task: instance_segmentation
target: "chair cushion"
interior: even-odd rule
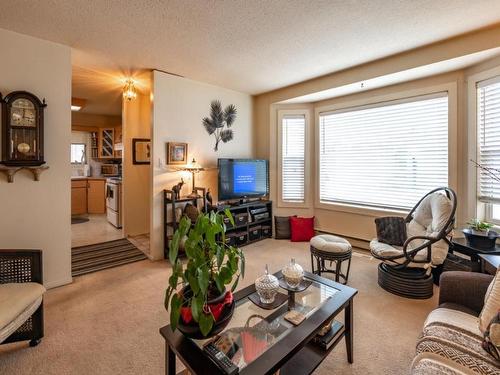
[[[484,333],[495,315],[500,311],[500,268],[497,272],[495,277],[488,288],[485,298],[485,303],[479,317],[479,329]]]
[[[293,242],[302,242],[309,241],[315,235],[314,226],[314,217],[309,218],[299,217],[295,217],[293,216],[289,218],[290,222],[291,240]]]
[[[435,192],[435,193],[428,195],[419,205],[416,209],[413,215],[413,219],[426,229],[428,234],[439,232],[444,226],[451,215],[452,205],[451,201],[443,194],[439,192]]]
[[[377,258],[382,258],[394,256],[403,256],[399,259],[395,259],[391,262],[401,264],[407,259],[403,255],[403,248],[400,246],[393,246],[379,241],[375,239],[370,242],[370,249],[372,254]],[[414,259],[418,261],[425,261],[427,258],[427,250],[423,249],[415,255]],[[411,263],[407,266],[414,267],[425,268],[423,263]]]
[[[345,239],[337,236],[326,234],[318,235],[313,237],[310,241],[310,245],[315,248],[321,251],[336,253],[344,253],[348,252],[352,250],[352,245]]]
[[[402,246],[407,238],[406,225],[404,218],[400,217],[390,217],[386,217],[376,218],[375,221],[377,236],[377,240],[380,242],[386,243],[391,245]]]
[[[2,329],[18,317],[25,310],[42,296],[46,290],[44,286],[39,283],[14,283],[0,284],[0,330]]]

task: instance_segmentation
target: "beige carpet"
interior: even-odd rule
[[[164,374],[164,342],[157,330],[169,321],[163,306],[164,289],[169,275],[168,262],[151,262],[147,260],[75,278],[73,284],[48,291],[45,300],[45,337],[40,345],[34,348],[28,348],[27,343],[0,345],[0,374],[42,374],[46,375],[85,374]],[[349,284],[359,290],[354,303],[354,365],[349,365],[346,359],[345,346],[342,341],[314,374],[407,374],[414,353],[415,343],[426,316],[437,304],[437,292],[433,299],[422,301],[405,299],[386,293],[377,286],[377,262],[368,256],[354,254]],[[267,262],[271,271],[278,271],[292,256],[309,269],[310,263],[308,245],[270,239],[245,247],[247,262],[247,276],[240,287],[249,285],[262,271]]]

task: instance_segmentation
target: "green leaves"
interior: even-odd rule
[[[180,315],[180,310],[182,305],[182,301],[178,294],[173,294],[172,297],[171,301],[170,322],[173,331],[174,330],[176,329],[179,321]]]
[[[203,336],[207,336],[208,334],[211,330],[213,326],[214,320],[212,314],[210,314],[202,313],[199,317],[199,324],[200,330],[203,335]]]
[[[205,214],[201,214],[193,226],[188,218],[181,219],[179,226],[172,239],[169,251],[169,257],[172,267],[172,274],[168,279],[168,284],[164,300],[165,308],[169,311],[172,329],[176,330],[180,318],[181,306],[190,307],[194,321],[198,322],[201,333],[206,336],[211,330],[215,321],[207,305],[207,297],[223,293],[227,285],[232,283],[231,290],[235,290],[239,281],[244,275],[245,262],[243,253],[239,248],[227,245],[224,241],[225,234],[224,215],[213,212]],[[187,261],[181,261],[178,257],[178,250],[180,243],[183,238]],[[180,294],[177,289],[181,282],[185,287],[184,295]],[[234,226],[234,219],[227,209],[225,215]]]

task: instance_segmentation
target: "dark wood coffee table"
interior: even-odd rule
[[[274,310],[264,310],[253,304],[248,297],[256,291],[253,284],[235,293],[236,307],[231,322],[225,331],[238,332],[256,315],[260,315],[262,327],[271,327],[265,337],[272,337],[266,350],[252,360],[246,360],[243,347],[238,360],[234,357],[240,368],[239,374],[272,374],[279,370],[281,375],[312,373],[344,336],[347,352],[347,361],[353,364],[353,298],[357,294],[357,290],[305,271],[305,277],[313,282],[309,288],[295,295],[295,303],[293,308],[301,311],[308,317],[296,327],[282,318],[290,306],[286,303]],[[188,339],[178,331],[173,332],[169,324],[159,330],[164,339],[166,347],[165,360],[165,370],[167,375],[176,375],[176,356],[191,373],[199,375],[206,374],[222,374],[218,367],[204,354],[202,348],[206,341]],[[324,350],[311,341],[322,327],[344,310],[344,325],[339,336],[328,350]],[[282,277],[279,271],[275,276]]]

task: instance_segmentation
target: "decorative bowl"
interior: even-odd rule
[[[297,263],[296,263],[294,257],[289,264],[283,268],[282,273],[285,280],[287,284],[290,288],[297,288],[301,283],[303,279],[304,273],[303,268]]]
[[[273,303],[276,295],[279,289],[279,282],[277,278],[273,275],[269,273],[267,264],[265,270],[265,274],[261,276],[255,280],[255,286],[260,299],[262,303],[267,304]]]

